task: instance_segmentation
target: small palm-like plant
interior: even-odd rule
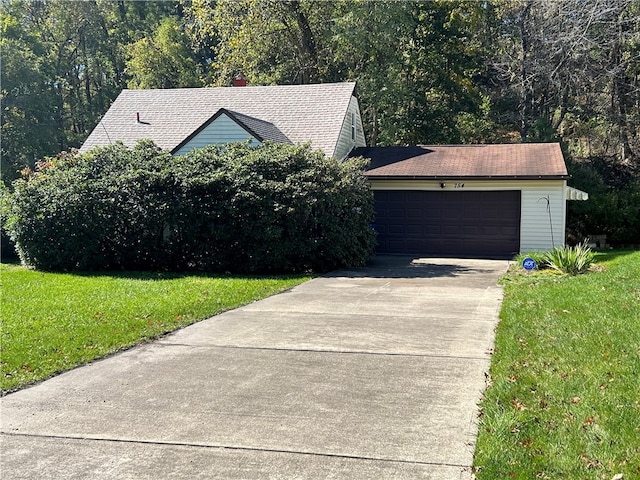
[[[590,268],[594,261],[594,254],[585,242],[572,247],[557,247],[550,251],[544,253],[543,258],[544,264],[549,268],[571,275],[577,275],[585,272]]]

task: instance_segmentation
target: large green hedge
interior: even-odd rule
[[[66,154],[39,164],[38,170],[15,184],[7,228],[15,242],[22,262],[37,268],[50,270],[143,269],[194,269],[236,272],[268,272],[325,271],[336,268],[363,264],[372,253],[376,239],[370,225],[373,215],[373,197],[362,174],[364,159],[353,159],[343,162],[327,158],[307,145],[297,146],[268,143],[255,147],[245,144],[215,145],[174,157],[145,140],[132,149],[116,144],[83,154]]]

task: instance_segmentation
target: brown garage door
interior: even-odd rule
[[[509,257],[519,251],[521,191],[374,191],[376,215],[374,225],[378,235],[378,253],[407,254],[477,257]]]

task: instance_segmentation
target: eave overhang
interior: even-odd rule
[[[530,180],[566,180],[571,179],[569,175],[544,176],[528,175],[496,176],[478,176],[456,175],[437,175],[429,176],[419,175],[415,176],[407,175],[368,175],[366,171],[364,174],[367,179],[372,180],[419,180],[430,181],[455,180],[463,180],[470,181],[475,180],[482,181],[493,180],[497,181]]]

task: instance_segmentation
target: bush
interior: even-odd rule
[[[521,266],[525,258],[529,257],[535,261],[537,270],[554,270],[558,272],[573,275],[584,273],[588,270],[594,262],[595,256],[589,247],[584,242],[573,247],[557,247],[552,250],[543,252],[531,252],[524,254],[520,254],[514,258],[514,265]]]
[[[322,271],[363,264],[372,254],[375,240],[370,225],[373,215],[373,197],[362,174],[364,159],[353,159],[343,162],[326,158],[306,145],[298,146],[266,143],[258,147],[242,144],[216,145],[193,151],[183,156],[173,157],[146,140],[129,150],[120,143],[83,154],[65,154],[38,164],[38,170],[15,184],[10,217],[7,226],[16,242],[21,261],[38,268],[52,270],[123,269],[199,269],[239,272],[292,272],[310,270]]]
[[[582,243],[573,247],[557,247],[550,251],[544,253],[543,258],[544,266],[566,274],[575,275],[583,273],[589,270],[594,260],[594,254],[586,244]]]
[[[169,240],[174,247],[172,255],[177,263],[189,268],[193,262],[199,268],[241,272],[325,271],[349,265],[361,265],[371,256],[374,246],[374,235],[369,226],[373,217],[372,194],[362,174],[365,164],[361,158],[342,162],[324,157],[322,153],[312,151],[309,146],[292,146],[266,143],[259,147],[252,147],[246,144],[215,145],[196,150],[176,159],[175,165],[178,194],[174,214],[170,222]]]
[[[148,143],[139,143],[132,151],[120,144],[98,149],[84,155],[65,153],[37,164],[37,171],[16,182],[12,203],[12,211],[7,223],[7,227],[16,243],[18,253],[23,263],[43,270],[70,270],[154,268],[159,266],[158,252],[159,242],[158,232],[162,232],[162,216],[170,204],[166,167],[171,156]]]

